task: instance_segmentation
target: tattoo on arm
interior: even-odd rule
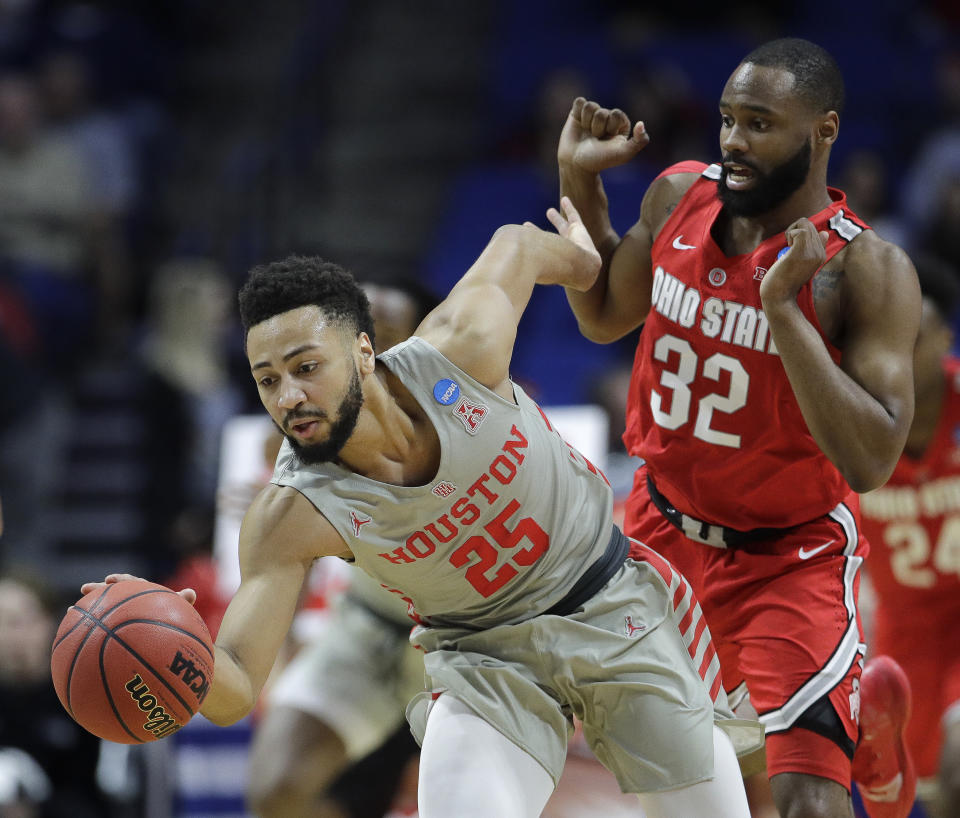
[[[813,295],[815,303],[823,300],[827,300],[835,298],[845,273],[842,269],[832,269],[822,268],[814,277],[812,281]]]

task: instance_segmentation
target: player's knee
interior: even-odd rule
[[[285,818],[298,814],[305,814],[306,805],[318,796],[318,780],[300,775],[297,764],[279,765],[266,763],[261,765],[251,764],[247,782],[246,793],[247,801],[253,813],[260,818]]]
[[[850,796],[845,788],[835,782],[820,777],[798,774],[780,774],[771,779],[771,786],[773,797],[781,818],[849,818],[851,814]]]
[[[331,759],[329,764],[321,763],[323,756],[316,753],[305,753],[296,758],[277,752],[273,758],[266,758],[260,753],[256,754],[262,763],[250,762],[246,790],[247,803],[258,818],[289,818],[296,815],[318,814],[318,802],[323,798],[343,767],[343,759]]]
[[[781,818],[848,818],[849,814],[848,807],[839,812],[836,805],[815,794],[798,797],[785,802],[776,799],[776,805]]]
[[[273,782],[273,786],[266,786],[262,783],[248,786],[247,797],[247,803],[251,812],[259,818],[284,818],[291,815],[304,814],[304,808],[307,803],[307,796],[297,788],[290,785],[290,782]]]

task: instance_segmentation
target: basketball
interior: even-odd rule
[[[143,580],[122,580],[86,594],[69,608],[59,627],[52,647],[51,670],[56,693],[69,715],[86,730],[103,739],[126,744],[144,743],[167,737],[186,724],[199,709],[212,683],[214,662],[213,643],[205,623],[190,603],[169,588]]]

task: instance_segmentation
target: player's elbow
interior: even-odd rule
[[[253,709],[253,703],[239,702],[235,700],[227,704],[204,704],[200,711],[203,716],[217,726],[225,727],[236,723],[248,715]]]
[[[577,292],[585,292],[593,286],[603,265],[598,253],[592,252],[572,241],[544,231],[529,222],[522,225],[510,224],[500,227],[493,236],[485,252],[492,259],[496,259],[502,276],[513,281],[518,279],[525,280],[531,285],[561,285]]]
[[[862,461],[848,464],[840,467],[841,473],[852,490],[858,494],[862,494],[873,490],[885,484],[891,475],[896,463],[896,457],[888,458],[871,457]]]
[[[620,340],[643,323],[628,315],[618,314],[609,308],[609,304],[589,304],[577,303],[576,298],[571,296],[568,291],[568,299],[578,323],[578,327],[583,337],[594,343],[601,344],[609,344]]]
[[[832,446],[824,449],[852,490],[858,493],[864,493],[883,486],[890,478],[903,451],[912,417],[912,411],[908,413],[888,410],[881,414],[860,420],[855,426],[835,426]]]
[[[478,261],[489,276],[496,280],[516,281],[520,277],[529,277],[531,287],[535,282],[536,263],[532,255],[532,243],[529,231],[537,229],[514,224],[507,224],[498,228],[491,238]]]
[[[858,494],[864,494],[882,485],[884,481],[875,479],[868,475],[863,476],[847,472],[844,472],[844,478],[851,489]]]
[[[216,645],[216,659],[213,682],[200,710],[203,716],[218,726],[229,726],[241,720],[252,712],[257,700],[258,691],[255,691],[250,679],[230,653],[221,646]]]
[[[610,321],[600,320],[578,320],[578,324],[581,334],[588,340],[594,343],[603,345],[613,343],[623,337],[627,333],[618,331],[617,327],[611,325]]]
[[[526,245],[527,239],[525,234],[528,228],[517,224],[505,224],[496,229],[489,243],[489,249],[499,253],[512,255],[520,253]]]

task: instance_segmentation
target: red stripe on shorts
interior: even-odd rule
[[[668,587],[672,586],[675,573],[671,565],[657,553],[644,544],[636,540],[631,539],[632,546],[630,550],[630,557],[642,561],[646,562],[654,568],[664,581]]]
[[[706,619],[701,615],[697,623],[695,631],[691,640],[689,648],[692,657],[694,657],[699,647],[700,639],[706,627]]]
[[[695,661],[701,638],[706,631],[709,640],[698,672],[704,682],[710,686],[711,699],[715,700],[722,683],[721,675],[715,671],[712,680],[707,678],[711,663],[717,655],[715,647],[707,629],[707,624],[694,593],[691,591],[688,609],[679,623],[679,630],[686,643],[691,658]],[[668,587],[673,586],[675,578],[678,582],[673,598],[673,606],[675,613],[686,596],[688,588],[685,578],[678,574],[666,560],[655,551],[637,540],[631,539],[630,557],[647,563],[656,570]],[[695,619],[696,628],[689,642],[685,635]]]
[[[722,677],[719,672],[714,676],[714,681],[710,689],[710,695],[711,699],[715,702],[720,691],[722,684]]]

